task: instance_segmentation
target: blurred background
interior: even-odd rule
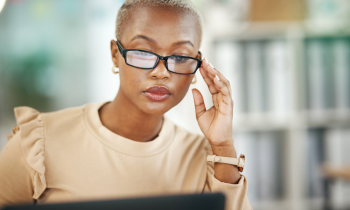
[[[244,172],[249,182],[248,196],[254,209],[350,209],[350,21],[350,0],[193,0],[204,16],[204,37],[201,49],[205,57],[230,80],[235,104],[233,134],[237,151],[246,154],[246,167]],[[12,127],[16,125],[13,110],[17,106],[30,106],[42,112],[48,112],[89,103],[113,100],[119,88],[119,77],[111,72],[112,63],[110,55],[109,43],[114,36],[116,14],[124,0],[0,0],[0,151],[4,146]],[[166,114],[177,124],[195,133],[201,133],[195,118],[192,96],[190,91],[181,103]],[[210,95],[204,82],[198,72],[195,86],[203,93],[208,108],[212,103]]]

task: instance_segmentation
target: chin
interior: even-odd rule
[[[164,114],[172,108],[173,106],[168,105],[170,104],[159,102],[151,102],[149,103],[143,104],[141,110],[146,113],[152,115],[162,115]]]

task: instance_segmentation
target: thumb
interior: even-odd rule
[[[195,106],[196,118],[198,119],[201,115],[205,113],[206,109],[204,102],[203,96],[202,95],[198,89],[194,88],[193,90],[192,88],[192,92]]]

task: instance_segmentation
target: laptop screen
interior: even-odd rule
[[[101,209],[108,210],[153,210],[196,210],[194,209],[203,210],[224,210],[225,198],[223,194],[219,193],[213,194],[197,194],[181,195],[171,196],[151,197],[139,198],[116,200],[95,201],[83,202],[70,203],[50,204],[36,205],[16,206],[12,206],[6,207],[2,210],[59,210],[57,209],[74,210],[78,209],[91,210]]]

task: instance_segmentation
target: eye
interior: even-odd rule
[[[155,56],[151,54],[151,53],[139,51],[134,51],[134,54],[140,56]]]
[[[175,56],[171,58],[177,63],[183,63],[188,61],[190,59],[183,57],[179,56]]]

